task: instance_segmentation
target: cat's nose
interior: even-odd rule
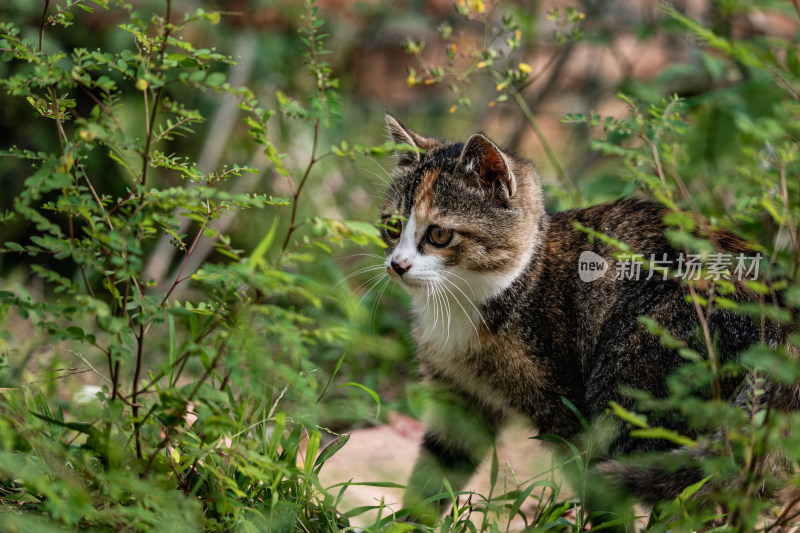
[[[410,269],[411,265],[409,261],[402,261],[399,263],[391,260],[391,267],[397,274],[401,276]]]

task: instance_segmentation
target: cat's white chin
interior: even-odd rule
[[[419,280],[412,279],[412,278],[405,277],[403,278],[398,278],[398,280],[405,290],[412,294],[424,294],[426,290],[426,284]]]

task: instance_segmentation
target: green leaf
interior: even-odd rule
[[[578,409],[569,399],[564,396],[561,396],[561,400],[564,405],[574,414],[579,421],[583,428],[588,430],[590,426],[586,419]]]
[[[687,501],[695,495],[711,478],[711,476],[708,476],[695,483],[690,485],[684,489],[676,499],[678,501],[683,502]]]
[[[337,388],[341,388],[350,386],[359,388],[367,392],[377,405],[377,411],[375,417],[377,420],[380,416],[381,402],[378,394],[373,390],[366,386],[359,383],[353,382],[348,382],[338,386]]]
[[[175,326],[174,315],[167,311],[168,331],[169,335],[168,342],[168,347],[169,347],[167,364],[168,366],[168,383],[171,388],[174,384],[173,380],[175,369],[175,363],[177,359],[177,338]]]
[[[205,80],[205,84],[211,87],[217,87],[221,85],[225,82],[227,78],[225,73],[219,72],[214,72],[210,74]]]
[[[317,429],[310,432],[304,463],[304,469],[303,471],[305,476],[309,476],[313,471],[321,439],[321,434]]]
[[[612,401],[610,404],[613,414],[624,421],[640,428],[648,428],[647,418],[643,415],[630,412],[617,403]]]
[[[418,529],[416,525],[400,522],[394,522],[386,529],[386,533],[406,533],[412,531],[417,531]]]
[[[324,463],[339,451],[346,444],[350,437],[350,435],[342,435],[326,446],[317,458],[314,464],[315,472],[319,472]]]
[[[697,446],[697,442],[690,438],[679,434],[677,432],[661,427],[651,427],[653,428],[639,429],[631,431],[630,435],[637,438],[660,439],[667,440],[676,444],[693,448]]]
[[[51,416],[47,416],[31,411],[30,412],[31,414],[49,423],[92,436],[96,434],[97,430],[91,423],[68,422],[64,422]]]
[[[264,257],[269,250],[274,240],[280,220],[280,216],[275,216],[271,227],[263,237],[251,255],[247,260],[247,264],[250,269],[254,269],[258,266],[263,267],[265,264]]]
[[[277,457],[277,451],[281,441],[286,425],[286,413],[282,411],[275,414],[275,418],[272,429],[272,433],[268,448],[268,457],[273,459]]]
[[[800,361],[787,356],[785,352],[780,352],[763,345],[754,345],[746,350],[740,357],[743,363],[767,374],[770,378],[787,385],[794,385],[800,377]]]

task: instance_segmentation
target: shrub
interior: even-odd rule
[[[348,325],[354,295],[339,296],[305,274],[301,266],[329,252],[331,243],[379,243],[377,230],[369,223],[304,216],[298,208],[306,186],[325,157],[389,153],[394,147],[352,148],[344,142],[332,152],[320,149],[320,134],[340,113],[336,81],[325,58],[324,37],[313,1],[307,4],[299,37],[305,48],[300,57],[314,85],[300,100],[278,92],[276,110],[263,107],[250,89],[229,84],[224,69],[236,59],[212,49],[195,47],[187,37],[192,26],[218,24],[221,14],[200,9],[179,18],[169,0],[159,13],[126,1],[97,1],[51,8],[45,1],[37,38],[25,37],[26,27],[0,22],[0,49],[10,69],[1,86],[16,102],[27,102],[50,127],[48,137],[3,150],[2,156],[27,161],[32,169],[3,222],[28,225],[30,236],[23,242],[5,242],[3,253],[18,255],[41,285],[38,291],[13,283],[0,292],[0,317],[11,324],[1,338],[4,360],[28,335],[53,347],[49,363],[29,382],[24,361],[9,360],[0,370],[0,490],[3,530],[26,530],[46,524],[119,530],[266,529],[331,530],[348,523],[315,478],[320,467],[348,438],[326,433],[327,447],[319,453],[323,430],[317,426],[319,401],[325,397],[358,325]],[[195,158],[175,152],[206,118],[195,106],[207,92],[233,96],[244,114],[251,141],[293,189],[290,198],[235,191],[227,184],[259,170],[241,163],[203,170]],[[57,27],[67,33],[96,9],[119,21],[114,42],[126,44],[114,50],[61,46],[45,37]],[[271,117],[277,112],[312,133],[305,168],[294,170],[271,138]],[[245,210],[261,210],[260,219],[270,219],[251,254],[240,249],[216,222]],[[86,371],[103,381],[102,389],[79,396],[77,375]],[[313,361],[311,348],[338,352],[338,366]],[[170,280],[152,279],[153,264],[159,260],[175,268]],[[201,242],[213,242],[213,256],[196,256]],[[172,244],[165,250],[157,245],[159,238]]]

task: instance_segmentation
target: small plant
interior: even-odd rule
[[[311,346],[345,351],[349,332],[335,319],[324,320],[321,308],[338,317],[346,311],[321,284],[305,277],[297,266],[329,251],[331,243],[378,243],[377,230],[369,223],[302,216],[299,208],[305,186],[323,157],[390,153],[394,146],[351,148],[346,144],[321,154],[319,133],[340,114],[336,79],[325,60],[324,37],[314,2],[308,2],[301,30],[305,68],[314,81],[312,93],[299,100],[277,92],[277,112],[314,132],[307,163],[301,172],[292,169],[271,136],[270,122],[276,111],[262,106],[249,89],[230,85],[223,69],[235,59],[209,48],[199,48],[185,38],[185,27],[218,23],[222,14],[198,9],[176,20],[173,2],[166,0],[162,13],[149,13],[127,1],[80,0],[59,8],[45,1],[36,40],[13,22],[0,22],[0,48],[11,73],[0,85],[16,101],[29,103],[39,120],[50,121],[54,144],[25,138],[25,145],[4,148],[0,156],[28,161],[32,170],[4,223],[23,221],[33,230],[27,241],[4,243],[2,253],[27,263],[43,290],[30,292],[21,283],[0,290],[0,319],[11,320],[10,311],[37,327],[31,335],[54,348],[48,366],[32,382],[22,378],[25,364],[5,358],[21,341],[5,326],[0,342],[4,364],[0,369],[0,513],[3,530],[24,530],[49,524],[71,528],[160,530],[168,523],[174,530],[233,529],[328,531],[347,527],[348,521],[316,478],[320,468],[348,439],[337,435],[325,448],[314,412],[333,380],[311,358]],[[192,106],[203,93],[227,93],[238,98],[252,140],[291,187],[291,198],[229,192],[226,184],[257,169],[239,163],[203,172],[192,157],[174,152],[178,141],[204,122],[204,115]],[[67,33],[80,17],[100,9],[123,21],[116,29],[128,44],[117,52],[78,47],[52,49],[47,34],[60,28]],[[241,250],[213,222],[244,210],[260,210],[273,221],[251,253]],[[169,237],[176,260],[175,277],[161,284],[146,276],[161,235]],[[89,371],[103,383],[94,395],[76,401],[74,375]],[[213,240],[217,261],[201,258],[200,269],[188,268],[202,240]]]

